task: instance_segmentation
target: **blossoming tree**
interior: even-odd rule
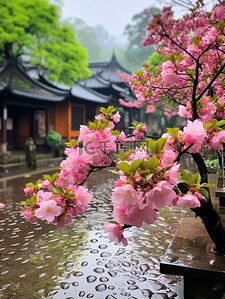
[[[67,157],[61,164],[60,172],[51,176],[45,175],[43,180],[27,184],[25,191],[27,198],[23,203],[23,215],[30,221],[45,220],[51,223],[56,223],[60,228],[68,224],[77,213],[85,212],[92,197],[86,188],[82,186],[90,174],[103,168],[113,166],[118,168],[110,170],[119,176],[112,191],[113,213],[113,222],[107,223],[104,227],[111,240],[127,244],[127,240],[124,235],[124,231],[131,226],[140,227],[143,223],[152,224],[158,216],[158,209],[166,205],[173,205],[190,207],[202,220],[218,251],[225,251],[225,234],[220,217],[212,205],[210,197],[207,170],[200,151],[205,147],[217,150],[222,148],[225,141],[224,120],[225,111],[224,82],[225,56],[225,37],[224,33],[225,21],[225,1],[221,1],[213,9],[211,13],[203,12],[203,2],[199,0],[194,8],[179,20],[175,20],[170,7],[164,8],[161,13],[151,17],[144,42],[145,46],[152,44],[158,44],[158,51],[167,58],[154,74],[149,73],[148,66],[144,66],[142,70],[131,77],[130,83],[137,96],[137,105],[162,105],[164,101],[169,99],[175,101],[179,106],[179,112],[180,116],[187,118],[187,124],[183,129],[177,128],[169,128],[163,136],[157,140],[147,139],[145,144],[140,148],[126,152],[120,149],[123,142],[138,140],[142,138],[146,130],[146,125],[142,123],[134,124],[133,137],[126,137],[124,133],[114,130],[114,124],[120,121],[120,116],[113,107],[101,108],[100,113],[93,122],[81,126],[79,138],[68,143],[65,152]],[[185,153],[190,153],[200,171],[194,175],[188,170],[181,169],[179,162],[181,157]],[[117,156],[111,156],[117,151]]]

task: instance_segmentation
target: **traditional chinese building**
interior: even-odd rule
[[[65,141],[78,137],[79,131],[79,126],[93,120],[100,106],[105,106],[112,105],[119,109],[122,114],[122,121],[119,129],[124,129],[129,127],[132,121],[139,120],[139,110],[133,108],[121,107],[119,103],[120,98],[126,101],[135,100],[135,98],[127,84],[118,75],[118,71],[121,73],[131,74],[121,66],[114,55],[109,63],[98,63],[90,64],[90,69],[93,75],[88,79],[79,81],[71,88],[60,87],[47,81],[43,78],[33,76],[14,60],[6,60],[0,63],[0,152],[4,152],[19,149],[23,149],[27,138],[32,137],[36,145],[41,145],[45,143],[45,139],[47,132],[53,130],[61,134]]]
[[[40,80],[31,78],[23,67],[12,60],[0,62],[0,151],[4,152],[16,149],[23,149],[25,142],[28,137],[33,137],[35,145],[44,144],[46,135],[48,131],[54,130],[61,134],[64,139],[69,140],[73,137],[78,137],[79,125],[85,123],[95,115],[96,110],[99,105],[105,105],[108,101],[108,97],[83,87],[78,84],[70,90],[61,89],[51,84],[43,79]]]
[[[92,73],[91,77],[85,80],[80,81],[79,84],[86,88],[94,90],[101,94],[108,95],[109,97],[108,105],[111,105],[118,109],[122,115],[119,129],[127,131],[132,122],[136,121],[140,121],[140,110],[136,108],[131,108],[123,106],[122,108],[119,102],[119,98],[127,102],[133,102],[137,100],[131,89],[128,83],[125,82],[118,74],[118,73],[127,75],[131,77],[131,73],[121,66],[117,60],[115,55],[113,55],[111,61],[107,63],[92,63],[88,66]]]

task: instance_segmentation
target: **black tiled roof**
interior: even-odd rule
[[[37,100],[59,102],[65,99],[69,91],[62,90],[48,85],[41,82],[37,80],[33,80],[30,76],[28,76],[24,68],[13,60],[6,60],[0,63],[0,92],[3,93],[6,91],[12,94]]]
[[[110,97],[97,92],[98,91],[95,91],[86,87],[87,86],[82,86],[81,84],[77,83],[71,90],[71,95],[87,101],[103,104],[106,104],[108,101]]]

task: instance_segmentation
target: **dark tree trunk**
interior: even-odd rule
[[[201,200],[201,207],[193,209],[192,210],[197,214],[195,215],[200,217],[209,235],[213,242],[214,242],[215,246],[214,250],[218,252],[225,252],[225,232],[224,228],[222,224],[221,218],[218,213],[214,208],[211,201],[210,194],[209,192],[209,197],[208,199],[204,198]],[[207,183],[208,181],[208,172],[205,164],[203,159],[199,153],[195,153],[197,154],[192,154],[192,156],[197,165],[202,179],[201,183]]]

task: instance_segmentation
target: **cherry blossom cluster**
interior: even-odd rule
[[[177,153],[173,150],[177,140],[169,139],[170,149],[167,149],[167,138],[160,138],[157,142],[147,138],[147,148],[140,148],[128,154],[120,153],[119,158],[121,159],[117,164],[119,171],[116,173],[121,176],[115,183],[115,187],[112,193],[112,201],[114,205],[113,212],[113,216],[114,220],[104,225],[105,231],[109,233],[109,239],[117,242],[121,242],[126,246],[127,240],[124,236],[123,232],[126,227],[134,226],[139,227],[145,223],[150,224],[154,223],[158,216],[158,208],[162,208],[166,205],[176,205],[182,207],[196,208],[201,206],[200,201],[203,195],[208,196],[207,192],[205,188],[209,186],[208,184],[200,184],[201,178],[199,174],[193,176],[189,171],[180,170],[180,166],[176,161]],[[179,182],[184,182],[188,188],[187,194],[183,194],[179,187]],[[198,140],[192,141],[196,144]],[[200,130],[198,135],[201,135]]]
[[[22,203],[24,207],[22,214],[31,222],[35,222],[38,219],[45,220],[50,223],[56,223],[60,227],[67,225],[76,214],[87,210],[88,204],[91,200],[92,196],[87,189],[80,185],[86,180],[91,171],[112,165],[114,163],[110,158],[109,153],[117,151],[122,143],[126,142],[127,138],[125,134],[114,129],[114,123],[120,122],[120,115],[111,105],[107,108],[101,108],[101,112],[96,118],[94,122],[90,122],[87,126],[81,125],[78,141],[72,140],[67,144],[65,151],[67,158],[60,163],[60,172],[53,175],[54,176],[45,175],[44,180],[40,180],[35,184],[29,182],[24,190],[26,195],[28,196],[27,200]],[[139,123],[136,127],[134,134],[138,138],[143,135],[146,130],[145,124]]]
[[[191,103],[193,95],[197,100],[199,109],[210,110],[211,115],[215,112],[219,113],[219,117],[224,117],[224,75],[223,71],[225,64],[225,36],[224,31],[225,1],[220,1],[209,14],[201,8],[203,1],[198,1],[195,9],[192,9],[179,20],[175,20],[173,16],[173,12],[171,7],[165,7],[160,14],[154,15],[150,18],[143,44],[145,46],[156,44],[158,52],[166,57],[166,61],[162,65],[157,67],[157,71],[153,74],[150,70],[149,65],[143,65],[142,69],[138,72],[133,74],[130,83],[132,89],[136,94],[138,99],[136,106],[145,104],[150,105],[162,105],[165,100],[171,99],[185,107],[189,105],[189,111],[192,115],[192,105]],[[120,103],[128,106],[130,103]],[[211,95],[207,97],[207,91]],[[203,94],[206,97],[202,98]],[[217,104],[220,100],[221,103]]]
[[[40,219],[52,223],[56,223],[60,228],[70,223],[75,214],[85,212],[92,197],[86,188],[82,186],[91,172],[110,166],[117,166],[119,171],[112,170],[121,176],[116,182],[116,186],[112,193],[112,201],[114,205],[114,222],[105,225],[105,230],[110,233],[110,239],[127,244],[123,234],[124,227],[135,226],[139,227],[144,223],[153,223],[158,214],[158,208],[172,204],[180,206],[196,207],[200,206],[201,191],[202,187],[199,182],[189,183],[190,189],[184,196],[179,189],[180,165],[175,161],[178,154],[192,143],[193,148],[199,147],[199,143],[205,136],[205,130],[196,123],[190,124],[182,133],[178,132],[176,138],[170,135],[155,141],[148,139],[141,147],[125,152],[121,150],[114,160],[110,155],[119,149],[118,145],[131,140],[125,134],[114,129],[114,122],[120,121],[119,112],[114,113],[115,109],[111,106],[107,108],[101,108],[101,113],[96,117],[94,122],[90,122],[87,126],[81,125],[80,130],[80,135],[77,141],[73,140],[67,144],[65,151],[67,158],[61,162],[60,172],[51,176],[45,175],[43,180],[39,180],[34,184],[29,182],[24,190],[28,198],[22,203],[23,207],[22,213],[31,223]],[[140,123],[133,123],[133,136],[131,141],[141,139],[146,131],[146,124]],[[180,137],[180,148],[175,147]],[[212,132],[213,127],[209,126]]]
[[[52,176],[45,175],[43,180],[39,180],[36,184],[28,183],[25,191],[28,198],[23,203],[23,215],[31,222],[41,219],[51,223],[56,223],[60,228],[69,223],[77,213],[86,211],[92,196],[82,185],[87,179],[90,173],[108,167],[118,167],[111,170],[119,176],[112,191],[113,213],[113,221],[104,225],[105,231],[109,233],[110,240],[127,244],[127,240],[124,236],[125,229],[131,226],[141,227],[144,223],[151,224],[158,218],[158,209],[166,205],[175,205],[192,209],[201,208],[203,202],[209,199],[207,176],[207,171],[200,153],[204,147],[221,151],[225,142],[225,119],[225,85],[224,80],[225,58],[225,0],[221,1],[208,14],[202,9],[203,1],[198,0],[195,8],[178,20],[174,19],[172,9],[167,7],[162,10],[161,14],[153,15],[150,19],[143,45],[158,44],[158,52],[166,56],[166,60],[151,74],[149,66],[145,64],[140,71],[133,75],[131,79],[125,78],[137,96],[137,102],[131,103],[120,100],[121,105],[139,108],[146,104],[148,113],[154,112],[155,107],[171,100],[178,105],[178,114],[188,120],[183,129],[177,128],[170,128],[157,140],[148,139],[134,150],[123,151],[121,145],[126,142],[137,140],[141,142],[145,135],[147,127],[142,123],[133,123],[133,134],[128,137],[122,132],[115,130],[115,126],[120,120],[120,115],[112,106],[100,109],[100,114],[96,116],[94,121],[86,125],[81,125],[79,139],[68,142],[65,151],[67,158],[61,162],[60,171]],[[193,175],[189,170],[180,169],[179,159],[185,153],[189,153],[195,160],[200,172]],[[168,107],[163,110],[165,115],[170,117],[174,112]]]

